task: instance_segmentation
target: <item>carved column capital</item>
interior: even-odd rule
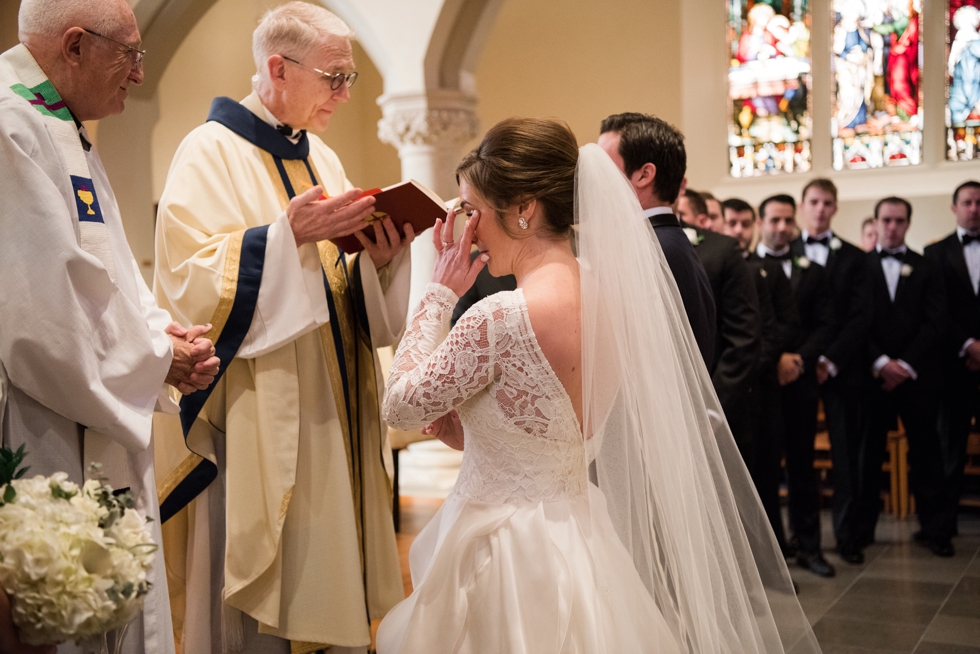
[[[378,139],[400,149],[409,146],[433,146],[449,148],[456,148],[477,136],[479,125],[474,109],[475,101],[469,97],[435,98],[425,96],[383,97],[378,101],[382,108],[383,117],[378,123]]]

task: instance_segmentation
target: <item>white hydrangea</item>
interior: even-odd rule
[[[125,626],[139,613],[150,585],[146,578],[156,550],[145,517],[133,508],[127,508],[97,481],[89,480],[80,488],[68,479],[66,473],[57,473],[49,477],[38,476],[11,481],[16,497],[0,506],[0,583],[12,599],[12,614],[23,642],[30,644],[49,644],[73,640],[81,644],[93,644],[107,631]],[[0,497],[9,492],[6,485],[0,487]]]

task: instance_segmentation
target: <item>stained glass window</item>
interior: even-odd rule
[[[729,140],[730,170],[733,177],[748,177],[776,173],[809,171],[811,164],[810,144],[812,123],[809,103],[810,87],[810,21],[809,0],[727,0],[729,7],[729,38],[731,61],[729,72]]]
[[[977,139],[980,132],[980,58],[980,0],[949,0],[948,10],[946,71],[947,91],[946,123],[947,129],[947,157],[951,160],[971,160],[977,158]]]
[[[838,170],[873,168],[919,164],[921,157],[922,129],[920,19],[921,0],[833,0],[832,68],[834,81],[832,125],[834,168]]]

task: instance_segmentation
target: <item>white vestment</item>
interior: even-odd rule
[[[1,411],[3,444],[14,449],[24,443],[31,475],[66,472],[71,480],[81,485],[87,465],[97,460],[113,488],[131,487],[137,508],[154,520],[151,527],[154,541],[161,544],[151,432],[153,409],[176,410],[163,385],[173,357],[170,338],[164,331],[171,318],[155,304],[129,248],[116,201],[97,152],[92,148],[84,154],[107,231],[115,281],[100,260],[80,247],[78,206],[61,148],[37,109],[5,85],[0,90],[0,155],[4,172],[0,179],[0,369],[6,372],[5,411]],[[144,614],[131,626],[123,648],[126,653],[174,653],[164,561],[160,552],[150,573],[152,587],[145,600]],[[5,80],[14,75],[11,61],[37,67],[22,44],[0,56],[0,74]],[[61,654],[81,651],[71,642],[58,647]]]
[[[406,250],[379,273],[364,252],[357,259],[326,254],[329,244],[296,245],[284,208],[289,200],[271,154],[214,118],[188,135],[176,153],[159,206],[155,290],[159,303],[180,319],[213,324],[218,346],[235,321],[231,307],[244,296],[242,271],[261,262],[259,285],[247,331],[185,441],[173,420],[167,442],[157,442],[161,501],[180,493],[189,471],[203,459],[217,467],[217,479],[165,525],[176,629],[185,652],[216,654],[220,651],[288,651],[288,639],[297,651],[315,651],[313,644],[360,648],[371,643],[368,616],[380,619],[403,595],[390,507],[390,484],[383,460],[388,454],[377,401],[381,379],[376,374],[347,391],[365,404],[352,418],[359,441],[351,441],[342,391],[327,361],[339,358],[325,279],[333,274],[359,279],[359,290],[349,297],[362,298],[370,345],[359,359],[362,370],[377,370],[374,349],[397,341],[407,313],[410,262]],[[289,172],[296,195],[311,187],[313,173],[330,197],[352,188],[335,153],[318,138],[310,136],[307,156],[277,161]],[[271,128],[260,100],[253,94],[240,104],[219,98],[242,121],[288,150],[294,146]],[[342,338],[348,368],[357,360],[357,345]],[[343,323],[351,316],[343,310],[344,297],[331,296]],[[258,233],[265,242],[259,250],[251,249]]]

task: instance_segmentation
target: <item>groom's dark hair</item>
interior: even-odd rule
[[[677,200],[682,182],[686,172],[686,153],[683,134],[667,122],[654,116],[638,113],[624,113],[608,116],[601,124],[600,133],[614,132],[620,135],[619,153],[624,162],[624,171],[628,177],[648,162],[657,167],[654,182],[654,191],[661,202],[672,204]]]

